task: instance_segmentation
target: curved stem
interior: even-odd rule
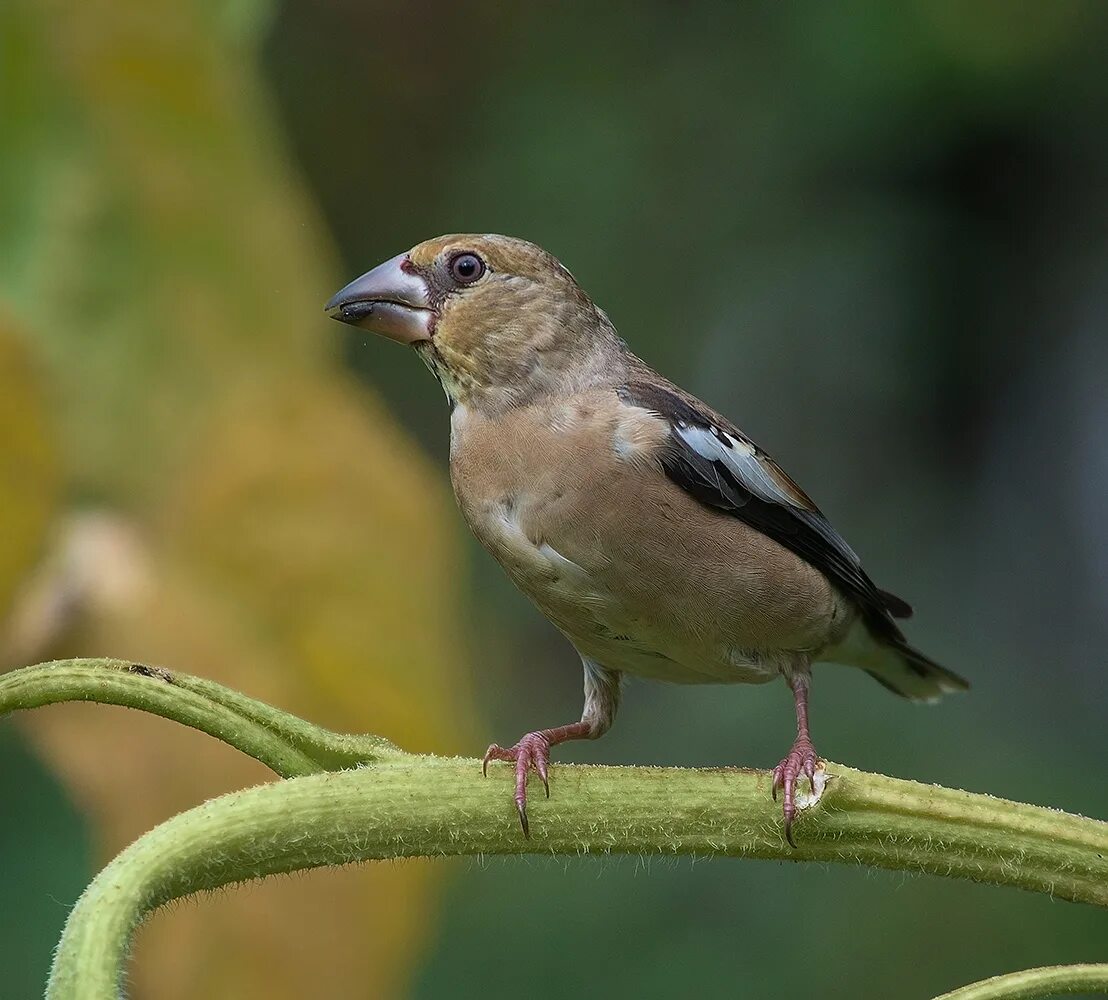
[[[994,977],[944,994],[934,1000],[1033,1000],[1037,998],[1080,993],[1108,993],[1108,964],[1081,964],[1070,966],[1042,967]]]
[[[298,776],[378,761],[401,752],[388,741],[378,736],[337,734],[223,686],[204,679],[130,661],[102,658],[61,660],[20,669],[0,675],[0,714],[67,701],[90,701],[139,709],[205,732],[265,764],[282,777]]]
[[[820,803],[800,816],[796,831],[799,850],[786,845],[767,772],[736,769],[612,768],[559,765],[551,771],[552,799],[532,802],[530,841],[521,838],[514,818],[510,769],[496,768],[482,781],[479,761],[408,755],[380,737],[335,734],[210,681],[124,660],[61,660],[0,675],[0,713],[63,701],[97,701],[138,708],[202,730],[249,754],[290,780],[226,795],[171,819],[136,841],[101,872],[72,910],[56,955],[47,995],[58,1000],[107,1000],[118,996],[131,935],[139,922],[165,903],[207,889],[278,873],[392,857],[533,853],[556,854],[612,853],[713,855],[858,864],[962,878],[1044,892],[1061,899],[1108,906],[1108,823],[1038,807],[826,764],[827,786]],[[972,1000],[1105,988],[1108,966],[1079,966],[1023,972],[967,987],[946,996]]]
[[[71,914],[57,953],[48,995],[55,1000],[105,1000],[116,995],[132,930],[153,909],[182,896],[269,874],[392,857],[533,853],[572,855],[602,853],[717,855],[866,864],[1016,886],[1108,907],[1108,824],[1027,805],[826,765],[831,779],[821,805],[799,819],[795,852],[783,840],[779,813],[769,798],[769,773],[760,771],[557,766],[551,774],[552,798],[533,803],[531,840],[523,840],[513,819],[510,769],[498,768],[482,781],[479,761],[403,755],[355,770],[298,778],[227,795],[169,820],[130,846],[95,879]]]

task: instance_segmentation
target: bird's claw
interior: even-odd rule
[[[516,782],[515,799],[521,828],[525,838],[529,838],[530,834],[527,810],[527,779],[531,769],[537,773],[544,787],[546,798],[550,797],[549,778],[549,759],[550,741],[541,731],[525,734],[513,747],[503,748],[496,744],[490,745],[482,761],[482,773],[487,776],[487,767],[490,760],[514,762]]]
[[[784,833],[787,841],[793,848],[797,847],[793,834],[793,824],[799,809],[807,808],[820,800],[826,780],[820,760],[810,740],[801,736],[794,743],[789,753],[774,769],[771,791],[772,797],[776,802],[778,790],[783,792]],[[801,776],[808,777],[812,793],[808,795],[802,793],[798,801],[798,781]]]

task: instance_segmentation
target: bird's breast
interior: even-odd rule
[[[476,425],[477,419],[459,405],[452,415],[451,457],[451,478],[461,510],[476,537],[500,560],[516,568],[542,573],[573,566],[544,539],[543,526],[550,518],[550,509],[564,492],[563,465],[551,452],[551,436],[540,434],[537,428],[522,426],[501,427],[497,433],[492,427]],[[540,461],[538,455],[545,454],[550,461]]]
[[[516,409],[491,417],[457,405],[452,416],[451,478],[462,513],[473,533],[538,607],[583,652],[611,668],[677,681],[764,680],[776,674],[775,652],[818,645],[825,599],[830,592],[825,581],[793,555],[734,518],[708,509],[667,481],[655,457],[668,428],[649,411],[621,406],[614,392],[588,394],[552,405]]]
[[[513,409],[492,419],[459,405],[453,410],[451,425],[451,477],[460,508],[471,530],[515,581],[563,631],[604,618],[617,600],[605,578],[611,566],[610,546],[596,519],[598,503],[602,509],[611,487],[614,467],[632,462],[649,447],[649,429],[633,424],[612,393],[595,393],[543,407]]]

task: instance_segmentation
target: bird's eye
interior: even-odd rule
[[[469,284],[478,280],[485,272],[486,268],[484,262],[475,254],[466,252],[455,255],[450,261],[449,268],[452,277],[461,284]]]

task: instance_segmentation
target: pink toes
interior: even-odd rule
[[[818,794],[816,786],[816,771],[819,759],[810,740],[802,737],[797,739],[789,753],[777,766],[773,772],[772,795],[776,802],[778,790],[783,790],[783,809],[785,837],[792,848],[797,846],[793,836],[792,828],[797,811],[796,797],[797,783],[802,776],[807,777],[811,784],[813,795]]]
[[[544,732],[533,732],[523,736],[512,748],[503,748],[496,744],[491,745],[486,752],[482,764],[483,773],[487,776],[487,765],[490,760],[514,762],[516,783],[515,790],[515,799],[521,827],[525,837],[529,837],[529,825],[526,806],[527,800],[527,781],[530,770],[536,771],[543,784],[546,795],[549,799],[549,778],[548,774],[550,742]]]

